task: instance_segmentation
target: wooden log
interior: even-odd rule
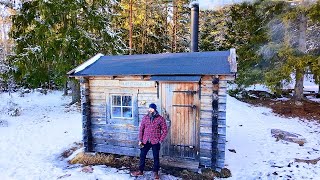
[[[200,149],[211,150],[212,148],[212,142],[210,142],[200,141]]]
[[[227,88],[228,85],[227,80],[221,80],[220,78],[219,83],[219,88]]]
[[[207,157],[200,157],[200,165],[207,167],[211,167],[212,165],[212,163],[211,158]]]
[[[95,143],[94,148],[96,152],[100,152],[116,154],[122,155],[135,156],[139,156],[140,152],[140,150],[137,146],[137,148],[128,147],[124,146],[125,147],[117,146],[102,144],[96,144]]]
[[[201,87],[201,97],[204,96],[211,96],[212,94],[212,87]]]
[[[219,88],[218,95],[221,96],[226,96],[227,94],[227,88]]]
[[[104,117],[91,117],[91,123],[94,124],[106,124],[106,118]]]
[[[106,106],[106,99],[91,99],[90,102],[91,106]]]
[[[225,159],[217,159],[215,165],[214,163],[214,167],[213,167],[216,171],[220,172],[221,170],[222,169],[223,169],[225,165],[224,161],[225,163]]]
[[[226,119],[226,112],[219,112],[218,115],[218,119]]]
[[[110,76],[91,76],[90,75],[89,80],[110,80],[113,78]]]
[[[106,112],[104,111],[105,112],[100,111],[102,112],[91,112],[91,116],[94,117],[106,117]]]
[[[125,124],[108,124],[106,125],[92,125],[92,131],[97,130],[101,130],[107,132],[114,132],[131,131],[138,131],[139,129],[139,127],[133,125]]]
[[[104,93],[90,93],[89,96],[90,99],[93,100],[97,99],[102,100],[106,100],[106,94]]]
[[[220,119],[220,116],[218,120],[218,125],[222,125],[225,126],[226,124],[226,119]]]
[[[199,154],[200,152],[200,157],[212,158],[210,157],[212,157],[212,151],[210,150],[204,149],[200,149]]]
[[[201,88],[206,88],[204,87],[210,88],[214,87],[213,86],[211,81],[201,81]]]
[[[212,127],[204,126],[200,126],[200,133],[212,133]]]
[[[217,146],[218,151],[225,151],[225,145],[226,147],[225,143],[218,143]]]
[[[217,133],[221,135],[226,135],[226,127],[218,127],[218,132]]]
[[[211,105],[212,101],[212,97],[211,99],[209,98],[204,98],[202,99],[201,100],[201,104],[207,105]]]
[[[213,139],[212,140],[212,135],[210,136],[200,136],[200,142],[208,142],[212,143]]]
[[[149,95],[143,94],[139,94],[138,97],[138,102],[145,101],[146,101],[147,105],[149,103],[156,102],[158,101],[157,94]]]
[[[136,148],[138,145],[138,138],[134,140],[126,140],[114,138],[115,139],[107,138],[98,138],[94,137],[93,139],[93,143],[98,144],[103,144],[107,145],[118,146],[132,148]]]
[[[96,107],[98,106],[92,107],[91,105],[90,110],[90,112],[93,113],[101,113],[101,114],[105,113],[106,109],[107,108]]]
[[[94,150],[97,152],[100,152],[116,154],[123,155],[131,156],[135,156],[139,157],[140,153],[140,149],[137,147],[138,148],[134,148],[126,147],[116,146],[101,144],[97,144],[94,146]],[[147,155],[147,158],[152,158],[152,151],[149,151]]]
[[[212,112],[204,111],[200,113],[200,119],[203,119],[212,118]]]
[[[226,110],[226,104],[224,103],[219,103],[218,107],[218,111],[221,112],[225,112]]]
[[[80,79],[81,103],[82,119],[82,134],[83,138],[84,150],[86,152],[91,152],[93,149],[92,139],[91,122],[90,118],[91,114],[90,109],[90,99],[88,95],[88,87],[89,89],[88,83],[88,79],[86,78],[81,77]]]
[[[135,119],[116,119],[112,118],[114,119],[109,119],[108,122],[109,126],[110,124],[113,125],[122,125],[124,124],[134,126],[135,124]]]
[[[224,96],[218,96],[218,99],[219,103],[226,103],[227,101],[227,100],[226,96],[222,95]]]
[[[119,140],[125,140],[136,141],[137,144],[138,142],[138,132],[130,132],[132,133],[128,132],[107,132],[103,131],[105,132],[98,132],[92,137],[100,139],[103,138]]]
[[[200,126],[212,126],[212,120],[208,120],[200,119]]]
[[[236,78],[235,77],[234,75],[223,75],[219,76],[220,81],[221,80],[232,81]]]
[[[206,75],[204,76],[202,76],[201,81],[212,81],[212,76]]]

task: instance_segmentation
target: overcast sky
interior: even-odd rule
[[[226,5],[230,4],[237,3],[245,1],[245,0],[198,0],[199,2],[200,9],[212,9],[220,7]],[[250,0],[247,0],[248,1]]]

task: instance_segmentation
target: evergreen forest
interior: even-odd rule
[[[190,52],[190,0],[160,0],[156,1],[148,0],[16,0],[0,0],[0,89],[6,91],[21,87],[28,88],[63,89],[67,90],[70,86],[76,89],[78,83],[68,77],[66,73],[98,53],[109,55],[149,54]],[[295,83],[294,92],[294,98],[303,99],[303,83],[307,75],[312,77],[316,84],[320,84],[320,0],[299,0],[295,1],[263,0],[256,1],[239,3],[212,9],[200,9],[199,40],[199,51],[218,51],[236,48],[238,65],[238,71],[235,82],[239,91],[251,85],[262,84],[270,88],[275,94],[280,93],[284,85],[291,82]]]

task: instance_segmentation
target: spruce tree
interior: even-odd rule
[[[14,75],[20,84],[29,87],[37,87],[41,86],[48,87],[54,82],[58,87],[62,87],[67,80],[67,72],[99,52],[106,54],[117,54],[122,52],[123,45],[121,40],[111,27],[112,9],[112,3],[108,0],[100,0],[88,1],[82,0],[78,1],[68,0],[54,0],[50,1],[44,0],[34,0],[23,3],[20,12],[11,18],[13,23],[10,35],[14,40],[16,44],[15,51],[15,55],[11,57],[11,63],[15,68]]]

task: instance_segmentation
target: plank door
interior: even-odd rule
[[[198,159],[197,156],[199,148],[198,145],[198,125],[199,98],[198,89],[199,85],[196,83],[161,83],[161,95],[162,115],[166,118],[169,132],[166,141],[163,145],[162,149],[162,153],[164,156],[168,156],[176,158],[191,159]]]

